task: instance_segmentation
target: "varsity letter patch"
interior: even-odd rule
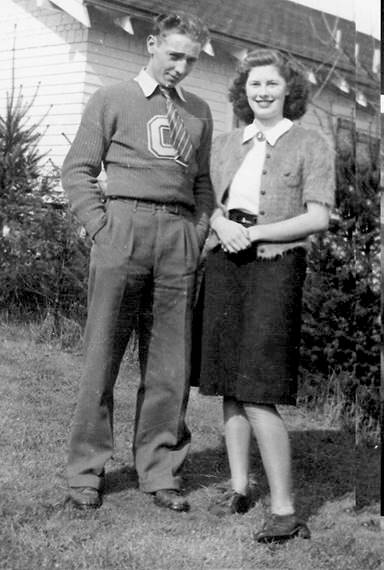
[[[156,115],[150,119],[147,124],[148,148],[152,154],[154,154],[157,158],[174,159],[177,154],[170,141],[170,132],[167,117],[162,115]]]

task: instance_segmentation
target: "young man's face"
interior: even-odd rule
[[[153,36],[149,36],[147,42],[147,47],[150,54],[150,59],[147,68],[147,72],[161,85],[165,87],[173,87],[177,84],[190,73],[199,57],[201,49],[201,45],[186,35],[171,31],[168,34],[161,37]]]

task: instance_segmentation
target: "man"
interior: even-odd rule
[[[67,471],[70,500],[80,509],[101,506],[104,481],[104,465],[113,453],[113,388],[127,343],[134,327],[138,328],[141,383],[138,391],[133,450],[140,490],[153,494],[156,505],[179,511],[189,510],[189,504],[180,492],[180,472],[190,444],[190,434],[185,423],[185,412],[189,389],[191,329],[191,309],[199,254],[206,237],[213,201],[209,175],[209,154],[212,132],[212,119],[208,105],[198,97],[180,88],[179,82],[191,72],[208,37],[208,31],[198,18],[181,13],[160,16],[155,20],[153,32],[147,39],[149,63],[135,79],[98,90],[91,98],[86,108],[77,134],[63,165],[62,180],[74,213],[85,227],[93,242],[90,261],[88,315],[85,333],[85,365],[72,429]],[[97,178],[103,164],[108,175],[104,202],[98,191]]]

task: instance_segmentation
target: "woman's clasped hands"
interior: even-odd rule
[[[217,218],[212,226],[218,237],[222,248],[225,252],[232,253],[237,253],[248,248],[252,245],[252,241],[249,229],[238,223],[228,219],[224,217]]]

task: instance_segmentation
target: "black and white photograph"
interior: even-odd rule
[[[1,0],[0,32],[0,569],[11,570],[380,570],[384,558],[383,441],[384,397],[382,327],[381,245],[384,238],[382,129],[384,112],[381,78],[381,9],[379,0]]]

